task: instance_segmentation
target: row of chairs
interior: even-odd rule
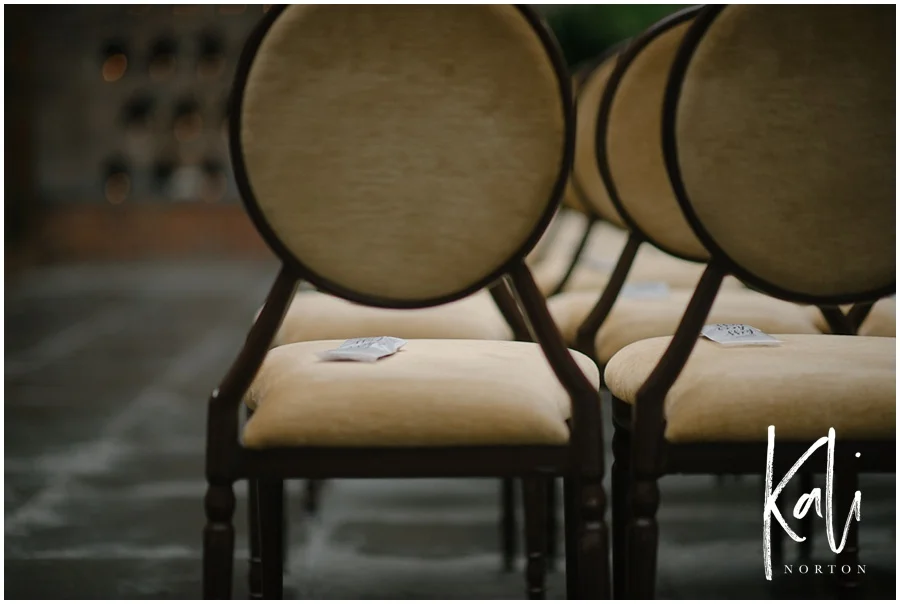
[[[893,333],[893,300],[894,277],[893,176],[893,62],[893,21],[878,7],[695,7],[677,13],[571,77],[549,31],[531,8],[510,6],[404,7],[291,6],[270,10],[247,44],[236,76],[231,117],[231,149],[236,179],[250,217],[284,265],[235,362],[209,403],[204,596],[230,597],[233,565],[234,481],[250,481],[251,596],[279,599],[283,590],[285,480],[370,477],[498,477],[503,484],[505,562],[513,565],[513,479],[522,479],[528,596],[541,598],[554,535],[555,480],[564,482],[566,586],[569,598],[653,597],[655,579],[659,477],[666,473],[764,473],[767,426],[776,425],[780,455],[794,459],[832,426],[840,442],[838,500],[848,503],[859,471],[894,471],[894,346]],[[316,355],[349,338],[384,335],[410,340],[398,354],[373,364],[321,362]],[[747,323],[783,340],[778,348],[723,348],[697,337],[707,323]],[[600,387],[613,396],[612,574],[610,570]],[[856,557],[855,527],[841,560]]]

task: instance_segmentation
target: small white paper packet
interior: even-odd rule
[[[704,326],[701,332],[702,336],[723,346],[778,346],[783,342],[747,324],[712,324]]]
[[[665,299],[669,297],[670,293],[670,289],[668,284],[664,282],[649,282],[636,282],[626,283],[620,292],[620,296],[629,299]]]
[[[320,359],[326,361],[342,361],[375,362],[380,359],[394,354],[408,342],[404,339],[386,336],[348,339],[337,348],[324,351],[317,353]]]

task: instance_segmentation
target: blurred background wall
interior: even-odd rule
[[[268,254],[241,208],[229,167],[226,118],[229,87],[244,39],[269,5],[215,5],[92,6],[7,6],[5,12],[6,141],[5,236],[7,271],[37,263],[73,262],[159,258],[251,256]],[[557,35],[569,64],[574,68],[614,44],[636,33],[681,5],[537,5]]]

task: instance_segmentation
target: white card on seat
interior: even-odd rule
[[[712,324],[702,327],[701,336],[725,346],[739,346],[743,345],[754,346],[780,346],[781,341],[749,325],[743,324]]]
[[[357,338],[346,340],[338,348],[324,351],[318,353],[319,358],[326,361],[345,361],[374,362],[384,357],[394,354],[408,342],[400,338],[383,336],[379,337]]]

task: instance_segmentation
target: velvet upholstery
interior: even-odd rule
[[[421,309],[384,309],[355,304],[321,292],[308,291],[296,294],[287,312],[273,344],[278,345],[307,341],[386,336],[405,338],[510,340],[513,336],[512,331],[487,291],[482,291],[461,300],[438,306]]]
[[[595,338],[595,351],[597,362],[605,364],[618,352],[627,346],[642,339],[671,335],[675,332],[693,292],[689,290],[671,290],[667,296],[658,298],[619,297]],[[813,320],[802,306],[779,300],[745,289],[726,289],[719,292],[706,323],[746,323],[770,333],[819,334]],[[570,345],[574,343],[577,330],[595,304],[598,295],[584,292],[571,292],[552,297],[547,304],[564,338]]]
[[[662,150],[662,105],[665,88],[675,54],[691,20],[666,30],[651,40],[631,59],[614,89],[608,113],[606,117],[605,156],[611,180],[618,198],[628,216],[645,235],[668,251],[698,261],[708,261],[709,254],[687,222],[674,194],[665,165]]]
[[[769,287],[782,289],[796,299],[813,301],[814,297],[845,300],[893,287],[895,280],[895,8],[888,6],[850,5],[729,5],[717,15],[697,45],[682,77],[673,124],[675,157],[686,200],[707,235],[737,265]]]
[[[315,353],[339,346],[339,340],[290,344],[271,349],[245,399],[254,412],[243,432],[243,442],[247,448],[265,448],[281,446],[416,446],[564,444],[568,441],[569,396],[551,369],[539,345],[531,343],[454,340],[412,340],[396,354],[373,363],[319,361]],[[578,365],[592,383],[599,388],[599,371],[592,361],[579,353],[571,352]]]
[[[291,254],[316,275],[362,298],[416,303],[455,296],[492,274],[522,250],[548,211],[556,183],[561,179],[566,148],[564,87],[536,28],[513,6],[294,5],[286,8],[264,37],[248,73],[241,101],[239,143],[249,186],[266,223]]]
[[[766,441],[768,425],[776,426],[776,439],[810,441],[827,435],[829,428],[834,428],[838,439],[876,440],[894,438],[896,421],[896,343],[894,339],[853,336],[773,334],[784,343],[776,347],[741,347],[727,348],[702,338],[698,340],[685,368],[665,398],[666,439],[670,442]],[[633,404],[637,393],[669,344],[670,337],[643,340],[627,346],[612,358],[605,369],[605,382],[611,393],[623,401]]]
[[[614,225],[624,229],[625,224],[609,197],[606,187],[602,180],[597,164],[596,143],[596,135],[597,117],[600,101],[617,59],[616,54],[600,64],[589,74],[579,90],[577,102],[577,123],[576,146],[572,178],[584,197],[584,201],[598,216]]]

